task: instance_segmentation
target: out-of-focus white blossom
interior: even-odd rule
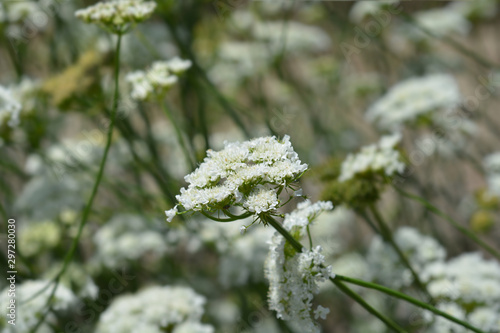
[[[436,262],[429,266],[423,271],[422,276],[423,281],[429,281],[428,285],[428,289],[432,296],[437,297],[443,297],[466,307],[483,304],[486,305],[493,305],[500,304],[500,264],[493,260],[485,260],[480,253],[465,253],[447,262]]]
[[[161,96],[175,84],[178,82],[178,74],[180,74],[186,70],[191,66],[191,60],[183,60],[177,57],[176,57],[168,61],[155,61],[147,71],[137,71],[130,73],[125,77],[127,81],[132,84],[132,90],[131,95],[134,100],[146,100],[153,96]]]
[[[101,315],[97,326],[96,333],[108,333],[112,332],[131,333],[139,332],[158,333],[164,332],[167,328],[174,329],[174,332],[186,332],[213,333],[213,328],[207,325],[201,325],[200,321],[204,311],[205,298],[187,287],[153,286],[142,290],[135,294],[124,295],[117,297],[105,311]]]
[[[500,197],[500,152],[495,152],[485,157],[483,163],[486,173],[487,182],[488,188],[488,192],[493,195]]]
[[[159,232],[154,230],[148,225],[148,221],[138,216],[132,215],[118,215],[114,217],[98,230],[94,237],[94,241],[97,247],[96,257],[98,261],[111,268],[121,267],[127,265],[128,261],[138,259],[149,253],[160,256],[167,252],[167,245],[165,239]]]
[[[285,136],[281,141],[273,137],[263,137],[243,142],[225,143],[225,148],[218,152],[207,150],[207,156],[197,169],[184,178],[189,186],[180,190],[181,194],[176,196],[180,206],[187,210],[198,211],[220,209],[226,205],[236,205],[245,208],[250,212],[258,214],[277,207],[277,198],[275,190],[281,186],[287,186],[298,178],[307,169],[307,165],[302,163],[293,149],[289,136]],[[174,211],[166,211],[167,216],[173,215]]]
[[[424,320],[430,321],[433,319],[432,323],[425,332],[436,333],[450,332],[459,333],[465,333],[469,331],[462,326],[447,319],[439,316],[433,316],[427,311],[424,316]],[[454,303],[439,303],[436,308],[454,317],[462,320],[466,320],[466,314],[464,309]]]
[[[263,281],[264,275],[262,270],[268,250],[268,244],[273,234],[273,229],[269,227],[255,226],[247,230],[243,236],[236,234],[228,240],[228,246],[224,249],[221,248],[221,260],[219,266],[219,281],[224,287],[239,286],[243,286],[249,283],[255,283]],[[214,225],[214,223],[206,223],[210,225]],[[238,223],[234,221],[232,224]],[[215,241],[220,241],[220,238]]]
[[[384,242],[380,236],[375,236],[370,245],[367,258],[370,269],[374,279],[379,282],[393,287],[398,288],[411,285],[413,278],[411,272],[401,262],[399,257],[395,251],[390,245]],[[420,275],[433,263],[442,263],[446,256],[446,251],[437,241],[430,237],[422,235],[415,229],[408,227],[400,227],[393,236],[396,243],[408,260],[416,272]]]
[[[383,97],[378,100],[367,110],[366,117],[369,121],[375,123],[380,129],[387,130],[397,130],[404,124],[416,121],[419,117],[424,116],[435,117],[441,115],[440,111],[446,111],[457,107],[461,101],[461,96],[457,84],[452,76],[444,74],[433,74],[422,77],[411,78],[401,82],[391,88]]]
[[[365,18],[370,17],[382,12],[386,7],[391,6],[395,6],[400,2],[397,0],[390,0],[388,1],[357,1],[351,8],[349,13],[349,17],[350,21],[356,24],[360,24]]]
[[[447,6],[448,10],[457,12],[469,19],[489,19],[495,17],[498,11],[498,2],[495,0],[476,0],[474,1],[454,1]]]
[[[482,307],[478,308],[473,311],[468,315],[468,319],[472,325],[481,329],[486,332],[493,332],[500,330],[500,306],[495,306],[497,307],[491,306],[493,307]]]
[[[451,10],[449,8],[443,7],[415,13],[414,17],[417,27],[413,26],[409,27],[408,31],[408,35],[411,39],[418,40],[427,40],[431,38],[426,32],[422,31],[419,27],[421,27],[436,37],[442,37],[448,35],[454,34],[467,35],[471,28],[471,25],[467,19],[459,12]]]
[[[267,46],[275,51],[272,53],[278,54],[283,51],[288,52],[298,52],[302,51],[313,52],[319,52],[328,50],[331,46],[331,39],[325,32],[318,27],[306,25],[302,23],[293,21],[281,22],[268,21],[266,22],[257,22],[253,27],[253,34],[256,39],[268,42]]]
[[[2,332],[9,333],[30,332],[38,322],[40,317],[45,313],[47,300],[51,293],[53,285],[46,288],[50,281],[43,280],[27,280],[20,283],[16,281],[15,291],[16,309],[15,313],[16,317],[15,321],[16,325],[12,325],[5,323],[8,318],[5,314],[0,317],[0,326],[4,327]],[[62,285],[59,285],[54,295],[50,304],[53,311],[57,313],[67,311],[77,305],[78,300],[71,290]],[[51,325],[57,324],[57,317],[52,311],[47,314],[46,319],[37,332],[48,333],[53,332]],[[9,303],[12,298],[9,295],[9,286],[0,293],[0,306],[7,312]],[[34,295],[38,293],[45,288],[37,297],[33,298]]]
[[[74,15],[87,23],[93,23],[104,27],[115,33],[123,33],[125,28],[132,24],[140,23],[150,17],[156,7],[156,3],[153,1],[131,0],[112,0],[114,1],[101,2],[83,9],[77,10]]]
[[[380,173],[386,176],[390,176],[404,171],[405,165],[401,160],[400,153],[394,148],[401,140],[401,133],[396,133],[392,135],[382,137],[378,143],[363,147],[359,153],[355,154],[349,154],[341,165],[341,173],[339,177],[339,181],[342,182],[353,178],[357,175],[371,173]]]
[[[14,127],[19,125],[20,121],[21,105],[19,101],[15,99],[12,90],[4,87],[0,85],[0,126],[9,125],[7,126]]]

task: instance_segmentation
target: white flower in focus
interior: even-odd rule
[[[401,159],[400,153],[394,148],[401,141],[401,134],[397,133],[392,135],[382,137],[378,143],[367,146],[361,148],[360,152],[354,155],[350,153],[343,162],[341,166],[341,172],[338,180],[341,182],[354,178],[356,175],[368,173],[382,173],[386,176],[390,176],[404,171],[405,166]]]
[[[416,121],[419,117],[428,116],[432,119],[441,115],[440,111],[445,111],[456,108],[461,102],[461,96],[457,84],[452,76],[444,74],[434,74],[421,77],[411,78],[401,82],[390,88],[388,92],[381,98],[374,103],[366,112],[366,118],[371,122],[375,123],[377,127],[383,130],[398,130],[405,124]]]
[[[77,10],[74,15],[87,23],[94,23],[102,26],[117,34],[123,33],[125,28],[129,25],[139,23],[149,18],[155,9],[157,4],[153,1],[131,0],[112,0],[114,1],[101,2],[83,9]]]
[[[177,207],[176,205],[173,209],[167,210],[166,209],[165,213],[167,217],[167,221],[169,222],[173,221],[172,220],[177,214],[178,212]]]
[[[184,210],[192,210],[196,211],[220,209],[224,206],[229,205],[241,206],[251,213],[260,213],[272,210],[278,207],[277,191],[280,186],[287,187],[299,178],[307,168],[307,164],[302,164],[292,147],[289,136],[285,136],[281,141],[273,137],[265,137],[243,142],[225,143],[225,147],[220,151],[207,150],[207,156],[195,171],[185,177],[185,181],[189,184],[187,188],[182,188],[176,198]]]
[[[263,187],[259,187],[247,197],[243,205],[247,209],[251,212],[258,214],[270,211],[276,208],[279,203],[276,191],[272,189],[267,189]]]
[[[6,124],[10,127],[14,127],[20,124],[20,120],[21,105],[14,97],[12,91],[1,86],[0,87],[0,127]]]

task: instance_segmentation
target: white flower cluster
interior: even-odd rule
[[[460,12],[451,10],[450,8],[443,7],[419,12],[415,13],[414,18],[418,26],[421,27],[435,36],[440,37],[453,34],[467,35],[471,28],[471,24],[469,22]],[[410,38],[416,40],[426,40],[430,38],[428,34],[417,27],[411,26],[408,32]]]
[[[16,309],[15,314],[16,318],[15,325],[10,325],[5,322],[10,317],[3,315],[0,319],[0,326],[5,328],[1,331],[5,333],[26,332],[31,332],[38,322],[40,317],[46,310],[46,302],[51,293],[53,285],[46,289],[35,298],[32,297],[48,285],[49,281],[41,280],[28,280],[16,285],[15,291],[16,297]],[[51,307],[54,311],[49,312],[44,322],[37,332],[46,333],[53,332],[51,325],[58,323],[55,313],[66,311],[77,305],[77,299],[73,292],[62,285],[59,285],[51,302]],[[9,303],[12,298],[8,296],[8,286],[0,293],[0,306],[7,311]]]
[[[399,130],[403,124],[413,122],[422,116],[429,116],[432,118],[441,115],[440,111],[447,111],[456,107],[461,103],[461,96],[457,84],[452,76],[444,74],[432,74],[424,77],[417,77],[408,79],[399,83],[391,88],[382,98],[378,100],[367,110],[366,117],[370,122],[374,122],[380,129],[387,130]]]
[[[277,198],[278,188],[287,186],[292,182],[298,179],[307,168],[307,164],[302,164],[291,144],[289,136],[285,136],[282,140],[278,140],[274,137],[263,137],[244,142],[226,143],[223,150],[216,152],[209,149],[203,163],[193,172],[184,177],[189,186],[181,189],[181,194],[176,196],[180,206],[187,210],[201,211],[205,210],[210,211],[235,204],[244,208],[250,212],[258,214],[276,209],[279,202]],[[169,222],[178,213],[177,207],[165,212]]]
[[[318,27],[308,25],[298,22],[290,21],[286,22],[282,21],[268,21],[266,22],[256,22],[253,27],[252,32],[253,36],[258,40],[268,42],[267,46],[273,50],[273,54],[277,54],[286,50],[286,52],[299,52],[303,51],[312,52],[319,52],[328,50],[331,46],[331,40],[330,36]]]
[[[433,297],[442,299],[446,302],[437,306],[441,309],[446,308],[452,314],[457,314],[457,317],[470,322],[482,330],[488,332],[496,332],[500,327],[500,264],[493,260],[485,260],[480,253],[466,253],[446,262],[435,262],[426,267],[422,273],[422,280],[428,283],[428,290]],[[425,317],[431,323],[430,332],[446,332],[453,328],[455,332],[468,332],[463,328],[435,317],[427,312]]]
[[[481,305],[491,305],[500,304],[500,265],[496,261],[483,259],[481,253],[466,253],[446,262],[437,262],[427,267],[422,274],[424,281],[429,281],[429,292],[436,297],[442,297],[466,306]]]
[[[496,196],[500,197],[500,151],[495,153],[491,154],[486,157],[483,162],[486,172],[488,188],[489,193]]]
[[[123,33],[125,28],[130,24],[140,23],[150,17],[156,7],[156,3],[153,1],[131,0],[112,0],[114,1],[101,2],[83,9],[77,10],[74,15],[87,23],[94,23],[105,27],[114,33]]]
[[[4,126],[6,124],[11,127],[18,126],[20,122],[21,104],[15,99],[11,90],[4,87],[0,85],[0,126]]]
[[[269,298],[270,309],[275,310],[278,318],[291,321],[293,325],[299,328],[300,332],[309,333],[320,333],[320,328],[312,317],[325,319],[330,310],[321,306],[313,310],[312,305],[313,296],[319,292],[318,284],[335,275],[331,271],[331,266],[324,267],[325,258],[321,253],[321,245],[309,250],[305,249],[299,254],[284,248],[289,246],[283,236],[276,232],[271,240],[268,257],[265,264],[265,274],[270,283]],[[295,212],[288,214],[285,218],[284,228],[288,230],[298,229],[302,235],[309,222],[322,211],[332,209],[331,203],[321,202],[313,204],[306,200]]]
[[[131,97],[136,100],[146,100],[153,96],[160,96],[170,89],[178,80],[178,75],[182,73],[192,66],[192,62],[189,60],[184,60],[177,57],[175,57],[168,61],[155,61],[147,71],[137,71],[130,73],[125,77],[127,81],[132,84],[132,88]]]
[[[356,24],[360,24],[367,17],[373,16],[385,9],[384,8],[392,5],[393,6],[397,5],[400,2],[397,0],[389,0],[387,1],[357,1],[351,8],[349,13],[349,17],[350,21]]]
[[[153,230],[150,226],[148,229],[148,221],[139,216],[131,215],[117,215],[98,230],[94,237],[94,241],[97,248],[96,259],[107,267],[114,268],[121,267],[127,265],[130,260],[137,260],[149,253],[159,257],[167,252],[167,246],[166,241],[160,232]]]
[[[328,201],[319,201],[312,204],[310,200],[305,200],[297,205],[297,208],[293,211],[285,216],[283,223],[283,225],[287,230],[291,230],[293,227],[297,227],[304,228],[312,224],[317,217],[322,213],[333,209],[333,204]]]
[[[400,258],[392,247],[388,244],[384,242],[380,236],[375,236],[370,245],[367,258],[370,269],[375,280],[384,284],[397,288],[411,285],[413,278],[411,272],[401,262]],[[405,255],[410,263],[417,273],[423,271],[430,265],[435,262],[441,263],[446,258],[446,251],[435,239],[421,234],[415,229],[408,227],[400,227],[394,235],[394,239],[397,244]]]
[[[349,154],[343,162],[341,166],[341,173],[339,177],[339,181],[342,182],[353,178],[357,175],[371,173],[382,173],[386,176],[390,176],[404,171],[405,165],[401,160],[399,151],[395,149],[396,145],[401,141],[401,133],[396,133],[389,136],[383,136],[378,143],[362,147],[360,152],[356,154]]]
[[[47,4],[45,3],[39,3],[35,1],[4,1],[0,6],[0,22],[7,22],[12,24],[19,23],[26,19],[32,24],[38,28],[42,28],[41,24],[39,24],[40,20],[37,20],[42,10],[42,6]],[[14,26],[10,26],[11,29]]]
[[[187,287],[153,286],[131,295],[124,295],[117,297],[107,309],[101,315],[97,326],[96,333],[133,333],[137,332],[160,333],[167,330],[177,333],[191,332],[202,333],[214,333],[213,327],[201,324],[200,321],[204,311],[203,307],[206,301],[204,297],[196,293],[191,289]]]
[[[476,19],[480,18],[489,19],[495,17],[498,11],[498,4],[496,0],[477,0],[475,1],[455,1],[450,4],[449,7],[450,10],[458,12],[464,16],[470,19]]]

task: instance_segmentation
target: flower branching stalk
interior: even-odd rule
[[[61,280],[68,268],[76,252],[81,237],[89,216],[103,176],[108,154],[110,149],[118,105],[119,93],[120,55],[122,36],[129,31],[136,24],[145,20],[150,17],[156,7],[156,3],[152,2],[144,2],[137,0],[126,0],[122,1],[112,1],[105,3],[100,3],[75,12],[75,16],[87,23],[93,23],[99,25],[110,32],[117,35],[114,64],[114,94],[110,118],[110,123],[108,128],[105,148],[93,186],[90,196],[82,213],[77,233],[65,258],[62,267],[53,279],[42,289],[25,302],[27,302],[39,296],[48,288],[53,284],[50,294],[45,305],[46,310],[40,317],[38,321],[31,331],[31,333],[36,333],[41,326],[52,309],[51,304]]]
[[[321,253],[321,246],[314,248],[308,227],[322,211],[334,209],[331,202],[318,202],[312,205],[308,199],[299,204],[294,212],[284,215],[279,213],[278,209],[289,202],[295,195],[303,197],[296,183],[306,170],[308,166],[301,163],[292,147],[287,135],[281,140],[271,137],[260,138],[240,143],[225,143],[225,148],[220,152],[207,151],[208,155],[198,169],[185,177],[188,187],[181,189],[181,194],[176,197],[179,203],[173,208],[165,212],[169,223],[176,215],[199,212],[208,218],[218,222],[232,222],[254,216],[253,224],[257,222],[271,226],[277,231],[270,244],[270,254],[265,266],[265,273],[270,282],[269,300],[271,309],[277,311],[277,317],[286,320],[294,320],[300,324],[304,332],[319,332],[319,326],[312,319],[324,318],[330,310],[319,306],[313,311],[311,302],[313,295],[318,292],[317,283],[328,279],[340,289],[395,332],[405,332],[405,329],[373,308],[358,294],[346,286],[344,282],[355,284],[378,290],[411,303],[452,321],[475,332],[482,332],[471,325],[420,301],[383,286],[372,283],[333,274],[330,266],[324,266],[325,258]],[[388,228],[373,204],[371,209],[383,234],[388,240],[392,239]],[[396,136],[385,140],[381,145],[391,149],[398,140]],[[307,235],[309,241],[310,249],[303,246],[299,240]],[[238,207],[241,213],[232,213],[230,207]],[[283,192],[287,192],[289,196],[288,200],[282,201]],[[400,250],[401,259],[411,268],[407,260]],[[395,161],[397,156],[391,156],[387,161]],[[277,222],[276,217],[284,218],[283,223]],[[398,168],[390,168],[389,173]],[[183,211],[178,210],[179,205]],[[418,279],[416,272],[412,271]]]
[[[46,306],[47,310],[43,314],[31,332],[36,333],[48,314],[51,310],[50,304],[56,292],[62,277],[68,268],[72,260],[77,248],[84,228],[88,220],[93,204],[94,200],[99,188],[103,175],[110,147],[111,147],[112,136],[115,123],[116,113],[118,105],[119,95],[119,90],[118,85],[119,81],[120,61],[120,53],[122,34],[118,34],[115,56],[114,83],[115,81],[113,104],[110,122],[108,129],[106,143],[104,151],[90,196],[82,214],[77,233],[65,258],[62,266],[60,270],[50,283],[31,298],[37,297],[53,283],[50,295],[47,300]]]
[[[391,231],[385,222],[380,213],[374,204],[370,204],[369,209],[370,211],[375,218],[375,220],[378,224],[380,233],[385,242],[389,243],[394,250],[397,254],[403,264],[408,268],[411,273],[414,280],[414,284],[425,294],[429,302],[433,301],[432,297],[428,291],[426,286],[421,280],[418,274],[412,266],[408,259],[401,249],[395,241]]]

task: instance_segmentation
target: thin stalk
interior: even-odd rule
[[[195,164],[192,159],[191,154],[187,148],[186,144],[180,129],[178,125],[178,122],[176,122],[170,109],[166,104],[160,101],[161,106],[162,104],[162,109],[171,123],[174,128],[179,144],[184,154],[186,161],[187,165],[190,167],[190,171],[195,169]]]
[[[115,69],[114,73],[115,87],[111,119],[107,135],[107,140],[104,152],[90,197],[84,209],[77,233],[65,258],[61,269],[53,280],[54,284],[45,306],[47,306],[48,310],[44,312],[31,332],[36,333],[39,328],[44,321],[50,309],[49,305],[55,294],[61,279],[69,266],[78,246],[84,227],[86,224],[103,175],[108,153],[111,145],[112,135],[114,127],[116,113],[118,102],[119,91],[118,86],[120,55],[120,51],[122,35],[118,34],[115,57]],[[46,286],[37,295],[45,290],[48,286]]]
[[[419,307],[430,311],[436,314],[471,330],[478,333],[486,333],[464,321],[450,315],[436,308],[429,304],[416,299],[392,289],[373,283],[340,275],[336,275],[334,279],[346,282],[352,284],[375,290],[382,292],[386,294],[403,300],[407,302],[415,305]]]
[[[424,199],[416,195],[408,193],[396,187],[394,187],[399,193],[408,198],[417,201],[430,211],[436,215],[444,219],[450,223],[454,227],[463,234],[468,237],[477,244],[482,247],[488,252],[500,261],[500,253],[495,249],[482,240],[472,232],[466,228],[462,226],[457,222],[450,216],[440,210]]]
[[[410,271],[413,277],[414,281],[418,288],[422,290],[431,301],[432,297],[416,272],[413,268],[411,264],[393,238],[392,233],[390,229],[385,222],[381,215],[378,211],[374,204],[370,204],[369,208],[371,212],[379,226],[381,234],[385,241],[389,243],[393,248],[396,252],[402,262]]]

